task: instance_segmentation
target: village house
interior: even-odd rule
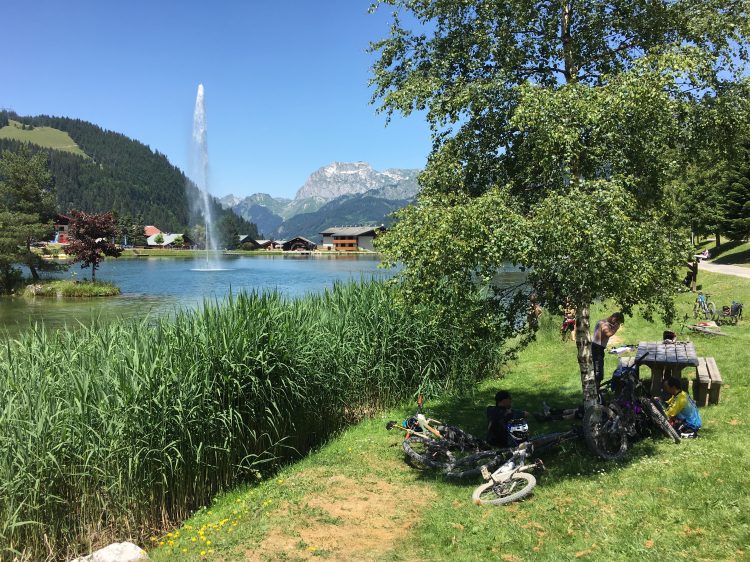
[[[146,243],[148,247],[180,248],[184,248],[192,246],[194,243],[188,235],[179,233],[165,233],[159,232],[148,237]],[[183,242],[179,243],[175,243],[175,241],[181,237]],[[161,236],[161,242],[157,242],[158,236]]]
[[[313,242],[306,238],[299,236],[283,242],[282,246],[282,250],[287,251],[312,251],[316,249],[317,245]]]
[[[329,228],[320,233],[323,238],[322,244],[324,248],[336,251],[355,251],[359,250],[370,251],[374,251],[373,241],[379,233],[385,231],[385,226],[374,226],[337,227]]]
[[[69,243],[68,234],[69,225],[70,221],[70,217],[61,214],[57,214],[54,221],[54,235],[53,242],[64,245]]]

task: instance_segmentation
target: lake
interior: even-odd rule
[[[195,271],[206,266],[205,259],[158,257],[128,258],[105,261],[97,271],[97,280],[112,281],[123,293],[115,297],[69,299],[0,297],[0,325],[3,331],[12,336],[28,329],[34,323],[44,324],[45,328],[75,327],[80,323],[89,324],[94,320],[108,322],[119,319],[128,319],[171,314],[178,310],[199,307],[205,299],[221,300],[231,292],[276,290],[291,299],[333,287],[334,283],[376,278],[382,279],[394,275],[393,270],[379,268],[380,260],[376,255],[338,255],[334,256],[300,255],[283,255],[223,256],[218,264],[224,271]],[[510,266],[500,271],[495,281],[500,286],[515,285],[526,276]],[[57,273],[56,277],[69,278],[74,272],[79,279],[90,278],[91,271],[74,263],[67,272]]]
[[[79,322],[87,324],[96,318],[106,322],[122,318],[138,318],[148,315],[165,315],[180,309],[197,307],[206,299],[222,299],[230,292],[275,290],[289,297],[297,297],[331,288],[335,282],[390,277],[393,271],[378,268],[380,261],[376,255],[353,255],[330,257],[280,255],[262,256],[225,256],[218,262],[223,271],[194,271],[206,265],[205,259],[148,257],[105,261],[97,271],[97,280],[112,281],[123,293],[116,297],[71,299],[0,297],[0,321],[4,329],[12,335],[28,328],[31,322],[43,323],[47,327],[75,326]],[[74,264],[65,272],[54,276],[69,278],[74,271],[78,278],[90,278],[91,271]]]

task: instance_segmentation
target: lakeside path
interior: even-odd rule
[[[699,267],[705,271],[741,277],[750,279],[750,268],[743,267],[735,265],[729,265],[717,264],[709,262],[702,262]]]

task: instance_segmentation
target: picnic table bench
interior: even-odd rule
[[[697,405],[702,407],[708,404],[719,404],[721,387],[723,382],[719,369],[713,357],[700,357],[696,372],[696,377],[693,383],[693,397]]]

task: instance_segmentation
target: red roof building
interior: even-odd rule
[[[148,237],[161,233],[160,229],[152,225],[148,225],[144,227],[144,234],[147,238]]]

